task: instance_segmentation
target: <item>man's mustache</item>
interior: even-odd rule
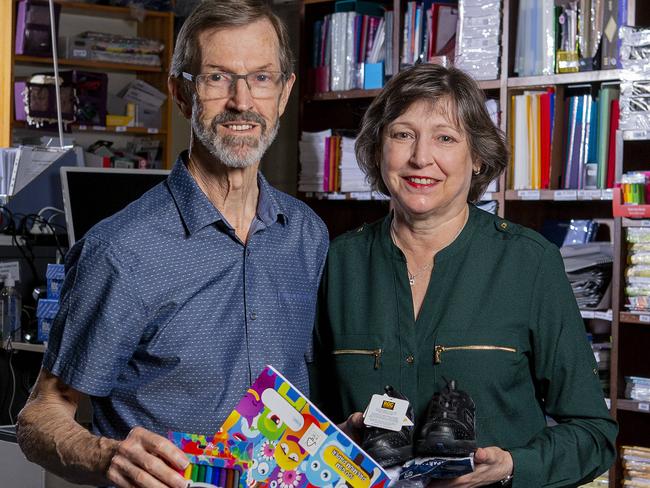
[[[260,125],[263,134],[266,132],[266,121],[257,113],[250,111],[239,112],[230,110],[228,110],[215,116],[210,124],[213,131],[216,131],[218,125],[231,122],[252,122]]]

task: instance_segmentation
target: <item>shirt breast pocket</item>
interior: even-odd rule
[[[311,349],[311,342],[315,313],[315,293],[295,290],[282,290],[278,292],[278,308],[285,339],[284,344],[290,346],[293,351],[304,351],[306,355]]]

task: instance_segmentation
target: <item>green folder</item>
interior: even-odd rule
[[[609,143],[610,113],[611,113],[611,101],[619,98],[619,88],[615,86],[607,85],[601,87],[599,96],[598,105],[599,112],[598,117],[597,153],[598,173],[598,189],[606,189],[607,170]]]

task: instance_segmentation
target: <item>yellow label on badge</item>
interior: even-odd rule
[[[382,403],[382,408],[390,410],[393,410],[395,407],[395,402],[384,400]]]
[[[330,466],[348,483],[354,488],[368,488],[370,485],[370,476],[355,463],[343,452],[336,445],[328,445],[324,450],[323,457],[325,462]]]

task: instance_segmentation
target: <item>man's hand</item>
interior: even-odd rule
[[[456,487],[461,488],[469,488],[489,485],[498,482],[513,473],[513,461],[510,453],[497,447],[478,448],[474,456],[475,470],[471,473],[454,479],[448,480],[432,481],[428,486],[428,488]]]
[[[355,412],[349,416],[347,420],[338,426],[346,435],[352,439],[358,444],[362,443],[363,432],[365,428],[363,421],[363,414],[360,412]]]
[[[130,432],[126,439],[118,443],[115,454],[112,458],[106,474],[107,479],[117,487],[124,488],[138,487],[147,488],[169,487],[174,488],[186,488],[189,482],[177,471],[185,469],[188,464],[188,460],[184,453],[166,438],[140,427],[135,427]]]

